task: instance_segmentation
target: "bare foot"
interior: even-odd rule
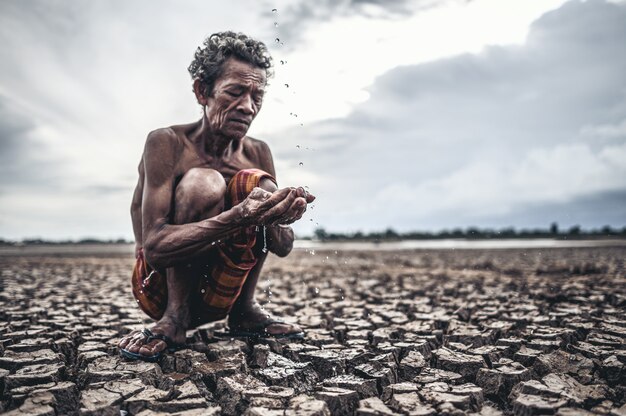
[[[261,325],[268,320],[272,318],[269,313],[263,310],[257,302],[252,302],[254,303],[238,306],[238,305],[230,312],[228,324],[231,329],[257,331],[262,331]],[[270,335],[277,336],[283,336],[302,333],[302,329],[297,324],[281,323],[271,323],[265,327],[265,332]]]
[[[141,331],[134,331],[122,338],[118,344],[119,349],[124,349],[130,352],[148,357],[153,356],[166,349],[168,346],[164,340],[154,339],[147,343],[147,336]],[[149,330],[155,335],[159,334],[167,336],[174,342],[178,344],[184,344],[186,337],[186,332],[184,326],[177,323],[173,320],[164,316]]]

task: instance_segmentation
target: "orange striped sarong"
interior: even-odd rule
[[[257,255],[253,250],[256,243],[256,226],[242,228],[229,238],[217,244],[215,249],[207,257],[206,269],[199,278],[197,291],[190,296],[191,323],[202,321],[208,317],[212,320],[224,318],[229,312],[241,291],[250,270],[257,264]],[[153,269],[146,261],[142,251],[139,252],[133,271],[131,281],[133,294],[141,310],[156,321],[162,317],[167,306],[167,284],[165,271]],[[226,195],[225,209],[229,209],[243,201],[254,188],[258,186],[262,179],[268,178],[275,182],[271,175],[259,169],[246,169],[238,172],[229,182]]]

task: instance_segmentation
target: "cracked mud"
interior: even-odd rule
[[[97,415],[373,415],[496,414],[626,415],[626,247],[506,250],[316,251],[297,250],[286,259],[268,258],[258,290],[258,299],[272,314],[295,320],[308,332],[304,341],[225,339],[213,335],[226,327],[221,321],[187,332],[188,348],[166,356],[158,363],[134,362],[120,358],[116,345],[122,335],[150,323],[137,308],[130,293],[130,273],[133,260],[125,255],[79,254],[0,256],[0,412],[12,415],[92,414]]]

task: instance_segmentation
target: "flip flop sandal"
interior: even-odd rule
[[[132,352],[122,348],[120,350],[121,355],[132,360],[139,360],[149,362],[158,362],[166,352],[175,352],[181,349],[185,348],[185,344],[180,344],[175,342],[169,337],[163,334],[155,334],[145,327],[141,332],[145,338],[144,344],[147,344],[153,340],[161,340],[165,342],[167,346],[164,350],[160,351],[154,355],[148,356]]]
[[[281,334],[272,334],[267,331],[267,327],[273,324],[279,324],[290,325],[286,322],[281,320],[270,318],[258,324],[251,328],[245,329],[241,329],[233,328],[228,331],[222,332],[214,332],[214,335],[223,337],[240,338],[264,338],[287,339],[304,339],[304,332],[302,331],[293,333]]]

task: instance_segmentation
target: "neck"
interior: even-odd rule
[[[199,146],[207,156],[221,159],[228,155],[238,144],[241,140],[227,137],[211,130],[211,129],[205,115],[200,122],[200,128],[198,138]]]

